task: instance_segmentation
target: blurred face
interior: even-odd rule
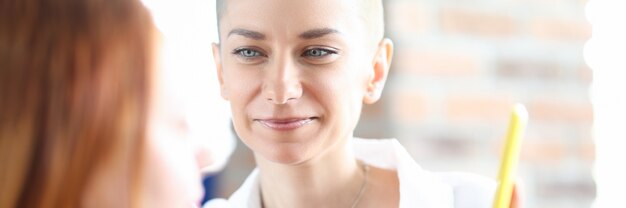
[[[308,160],[328,150],[342,146],[351,136],[359,117],[363,101],[371,87],[372,65],[377,46],[367,41],[366,29],[356,6],[358,0],[327,0],[305,1],[279,0],[239,0],[228,2],[220,23],[220,45],[213,47],[222,89],[222,96],[231,102],[234,126],[241,139],[258,155],[272,161],[287,164],[297,164]]]
[[[175,80],[169,79],[171,74],[177,72],[169,68],[157,68],[152,107],[148,128],[147,150],[145,167],[143,171],[145,200],[147,207],[191,207],[198,204],[203,196],[200,169],[210,164],[204,157],[209,150],[207,146],[202,146],[203,142],[193,140],[188,134],[188,129],[182,99],[176,96]]]
[[[146,132],[147,137],[145,141],[144,153],[139,164],[141,164],[139,177],[141,186],[138,191],[141,207],[161,207],[165,208],[178,207],[198,207],[203,195],[203,190],[201,182],[201,169],[211,164],[211,158],[207,158],[210,149],[196,138],[189,137],[183,102],[177,95],[176,80],[169,79],[176,71],[169,68],[161,68],[161,63],[156,63],[151,90],[152,94]],[[128,154],[114,154],[110,161],[97,171],[86,192],[86,197],[83,207],[126,207],[130,190],[125,190],[132,174],[129,165],[134,163],[128,163]],[[163,59],[159,50],[155,60],[158,62]],[[160,50],[160,41],[156,45]],[[131,202],[139,199],[130,199]]]

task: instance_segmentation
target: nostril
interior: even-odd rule
[[[293,100],[297,100],[297,98],[266,98],[266,101],[271,102],[274,104],[286,104],[291,101]]]

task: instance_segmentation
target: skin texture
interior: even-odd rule
[[[371,40],[359,10],[352,6],[356,1],[345,0],[341,1],[324,0],[320,1],[265,1],[244,0],[228,3],[220,22],[220,45],[214,45],[214,51],[221,87],[222,96],[231,102],[234,126],[239,136],[253,151],[261,172],[261,184],[264,204],[269,207],[349,207],[353,203],[364,177],[347,143],[351,137],[360,115],[362,104],[378,101],[384,84],[391,59],[392,43],[386,39]],[[364,197],[382,192],[389,196],[375,202],[361,201],[359,206],[397,206],[398,198],[397,176],[391,172],[372,168],[367,191]]]
[[[366,30],[357,15],[342,11],[351,10],[350,1],[343,1],[342,7],[336,7],[331,10],[325,7],[329,2],[320,1],[307,3],[303,2],[283,3],[276,1],[260,4],[253,1],[237,1],[237,4],[229,4],[225,17],[238,16],[222,21],[222,44],[216,49],[222,56],[217,58],[223,97],[231,102],[233,109],[235,128],[247,144],[259,147],[258,151],[273,161],[288,164],[299,164],[326,149],[339,139],[325,141],[325,138],[349,138],[358,120],[363,102],[375,102],[380,95],[388,66],[387,51],[381,52],[379,48],[382,44],[368,44],[367,38],[360,34]],[[302,128],[292,131],[273,131],[257,119],[287,119],[289,118],[316,118]],[[309,14],[295,16],[287,24],[273,24],[292,12],[312,5]],[[384,43],[390,47],[391,42],[385,39]],[[313,55],[318,53],[326,55],[317,57]],[[320,32],[319,37],[310,37]],[[243,13],[250,16],[240,18]],[[377,73],[374,68],[380,65]],[[257,139],[246,140],[253,137]]]

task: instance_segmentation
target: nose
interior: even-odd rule
[[[262,91],[263,97],[268,101],[274,104],[286,104],[291,100],[295,100],[299,99],[302,95],[302,87],[299,75],[299,71],[293,62],[288,60],[285,60],[268,69],[266,74],[265,80],[263,84]]]

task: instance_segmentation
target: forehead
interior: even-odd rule
[[[220,36],[227,35],[232,29],[241,28],[248,29],[261,32],[269,37],[282,35],[291,37],[296,36],[302,32],[312,29],[321,28],[331,28],[343,34],[354,35],[360,33],[364,33],[364,25],[357,5],[359,0],[229,0],[223,9],[219,24],[220,28]]]

